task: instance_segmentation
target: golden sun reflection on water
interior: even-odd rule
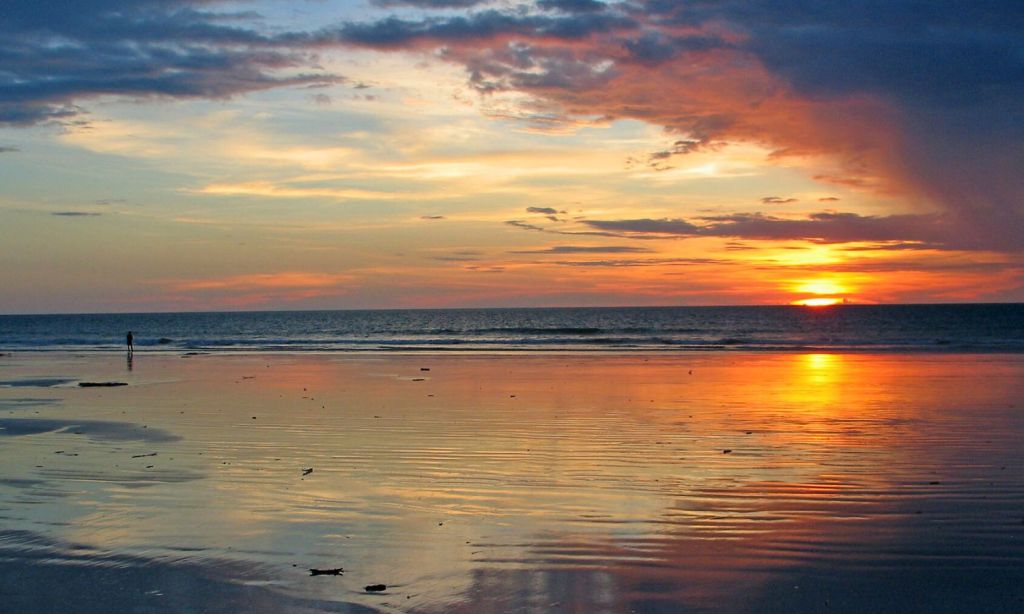
[[[837,371],[842,368],[842,355],[830,354],[813,353],[811,354],[800,355],[799,359],[803,361],[805,367],[804,372],[806,378],[811,382],[817,385],[826,385],[834,382],[838,379],[838,375]]]

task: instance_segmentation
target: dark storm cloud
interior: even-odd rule
[[[1024,89],[1024,59],[1018,54],[1024,46],[1019,33],[1024,29],[1024,8],[1015,0],[963,2],[939,2],[871,0],[867,2],[764,0],[751,2],[724,2],[713,12],[742,24],[754,37],[748,45],[772,70],[785,75],[800,89],[815,94],[845,94],[872,91],[899,98],[945,104],[974,104],[979,93],[987,98]],[[669,9],[669,13],[685,18],[685,9]]]

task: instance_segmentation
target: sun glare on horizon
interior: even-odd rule
[[[835,297],[817,297],[815,298],[801,299],[789,303],[792,305],[815,307],[822,307],[847,303],[846,299]]]

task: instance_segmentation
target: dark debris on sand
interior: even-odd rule
[[[83,387],[87,388],[94,387],[116,387],[125,386],[129,385],[125,382],[79,382],[79,387]]]
[[[335,576],[339,576],[343,575],[343,568],[322,569],[310,568],[309,571],[311,576],[329,575]]]
[[[387,586],[383,584],[373,584],[365,586],[365,590],[368,592],[381,592],[386,590]]]

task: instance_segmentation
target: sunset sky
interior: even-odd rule
[[[772,304],[846,299],[855,303],[1024,301],[1024,4],[1007,2],[848,1],[312,0],[237,2],[210,0],[5,0],[0,21],[0,313],[415,307]]]

